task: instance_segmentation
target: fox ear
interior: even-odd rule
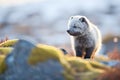
[[[86,22],[85,18],[83,17],[82,17],[78,19],[82,22]]]
[[[88,21],[89,20],[85,17],[82,17],[78,19],[80,20],[78,21],[82,22],[82,23],[87,25],[88,26],[89,26]]]

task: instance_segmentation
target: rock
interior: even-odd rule
[[[11,52],[13,48],[9,47],[0,47],[0,55],[7,55]]]
[[[16,44],[12,52],[10,54],[9,53],[5,59],[4,64],[5,62],[4,66],[7,66],[3,73],[1,74],[0,79],[5,80],[48,80],[46,79],[53,80],[63,80],[67,79],[72,80],[74,79],[72,78],[69,64],[65,61],[63,53],[59,50],[53,47],[48,46],[44,45],[40,45],[36,46],[32,44],[31,43],[24,40],[19,40]]]
[[[111,67],[118,65],[116,64],[120,64],[120,61],[114,60],[109,60],[111,61],[106,61],[100,62],[108,66],[112,66]]]
[[[60,49],[65,55],[69,53],[63,48],[60,48]]]
[[[104,73],[106,68],[108,69],[106,66],[99,63],[95,61],[92,61],[79,58],[73,57],[74,58],[70,57],[72,58],[68,58],[68,61],[70,64],[75,73],[74,77],[77,78],[74,80],[96,80],[100,74]]]
[[[17,41],[18,43],[18,39],[11,39],[13,40],[8,40],[1,43],[0,42],[0,47],[11,47],[15,45],[16,43]]]
[[[120,64],[120,61],[119,60],[115,60],[108,58],[110,57],[100,56],[99,54],[99,58],[97,55],[95,58],[96,61],[110,67],[113,67],[117,65],[118,64]]]
[[[35,45],[25,40],[18,40],[14,47],[9,49],[8,54],[7,51],[4,55],[0,55],[1,60],[0,63],[0,80],[94,80],[98,78],[101,74],[105,72],[106,69],[110,69],[110,67],[104,65],[94,60],[92,61],[88,59],[89,60],[82,59],[78,57],[72,57],[64,55],[64,53],[59,49],[55,48],[55,47],[42,44],[39,44]],[[3,49],[7,47],[0,47],[1,51],[2,49],[4,53],[6,49]]]

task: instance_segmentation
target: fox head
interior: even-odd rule
[[[85,33],[83,32],[87,32],[86,31],[89,27],[89,20],[84,16],[71,16],[68,22],[68,28],[67,32],[72,36],[84,35],[83,34]]]

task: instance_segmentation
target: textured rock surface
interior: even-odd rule
[[[52,52],[51,54],[52,57],[51,57],[48,57],[50,58],[43,61],[39,61],[42,60],[37,59],[38,61],[37,61],[38,63],[33,64],[35,65],[29,64],[30,62],[28,61],[29,59],[30,54],[35,54],[35,55],[30,56],[34,58],[38,58],[36,57],[39,56],[40,58],[40,55],[35,56],[37,52],[37,54],[47,54],[44,51],[46,51],[47,49],[44,50],[42,48],[41,46],[40,51],[39,50],[38,47],[37,47],[30,43],[24,40],[19,40],[15,46],[12,52],[10,54],[9,53],[5,59],[5,63],[6,63],[5,65],[7,66],[4,72],[0,75],[0,79],[5,80],[64,80],[67,78],[64,75],[64,73],[66,73],[64,69],[68,67],[63,66],[62,61],[60,61],[59,56],[59,55],[57,56],[53,54],[53,57],[52,55]],[[36,62],[32,59],[30,59],[31,62]],[[36,48],[34,49],[38,51],[36,52],[36,51],[34,52],[33,48]],[[56,57],[55,59],[51,58],[54,57]],[[53,49],[52,51],[57,51]],[[39,52],[41,51],[43,50],[43,51],[43,53],[41,52]],[[41,56],[45,57],[44,56],[44,55],[41,55]],[[61,55],[63,54],[61,53],[60,53]],[[32,52],[34,53],[31,53]],[[56,53],[57,55],[57,52]]]
[[[27,41],[23,40],[19,40],[15,45],[12,51],[12,47],[10,52],[10,48],[8,48],[10,53],[8,54],[7,52],[2,55],[0,55],[0,59],[1,60],[0,65],[0,80],[95,80],[99,77],[98,76],[105,72],[105,70],[111,68],[94,61],[86,60],[79,58],[75,57],[65,56],[64,55],[61,50],[58,49],[52,46],[45,45],[41,44],[35,45]],[[6,50],[1,48],[4,48],[0,46],[1,50],[5,51]],[[5,57],[1,58],[3,56]]]
[[[63,72],[63,68],[59,62],[51,60],[45,62],[35,65],[37,66],[30,66],[26,64],[19,66],[14,65],[13,67],[8,68],[8,70],[3,74],[5,75],[2,75],[1,79],[4,80],[65,80],[65,79],[62,73]],[[49,65],[49,69],[48,67]]]

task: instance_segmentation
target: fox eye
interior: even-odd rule
[[[73,26],[73,28],[77,28],[77,26]]]
[[[81,22],[85,22],[85,18],[81,18],[79,19]]]

